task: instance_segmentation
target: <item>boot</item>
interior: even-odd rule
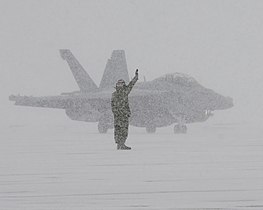
[[[123,144],[121,145],[120,146],[120,150],[131,150],[131,147],[129,147],[124,144]]]

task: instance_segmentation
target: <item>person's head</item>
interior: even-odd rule
[[[121,90],[125,88],[126,86],[125,81],[123,79],[119,79],[116,84],[116,90]]]

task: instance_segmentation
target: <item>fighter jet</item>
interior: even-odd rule
[[[154,133],[157,127],[162,127],[174,124],[174,133],[186,133],[187,129],[186,124],[205,121],[213,115],[212,111],[227,109],[233,107],[233,99],[219,94],[210,89],[204,87],[200,84],[192,77],[188,75],[180,73],[173,73],[164,75],[151,81],[147,81],[137,83],[129,96],[129,100],[131,112],[130,124],[137,127],[145,127],[148,133]],[[79,87],[78,91],[67,93],[63,93],[57,96],[46,96],[40,97],[13,95],[9,96],[9,100],[15,101],[15,105],[39,107],[49,108],[64,109],[68,117],[73,120],[89,122],[98,122],[98,131],[101,133],[106,133],[108,129],[113,128],[113,115],[111,111],[111,96],[114,91],[116,82],[120,79],[124,79],[127,84],[129,81],[129,77],[125,54],[125,50],[113,50],[111,58],[107,61],[103,76],[98,87],[85,70],[71,52],[69,49],[61,49],[60,54],[63,59],[66,60]]]

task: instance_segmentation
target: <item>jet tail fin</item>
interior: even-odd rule
[[[98,89],[97,85],[95,83],[88,74],[78,61],[74,56],[69,49],[60,49],[60,54],[62,58],[62,59],[66,60],[70,68],[77,83],[79,87],[81,92],[91,92]]]
[[[129,77],[127,65],[125,55],[125,51],[123,50],[115,50],[112,52],[111,59],[108,59],[108,61],[105,68],[103,76],[101,80],[99,88],[102,89],[115,87],[116,82],[120,79],[123,79],[127,84],[129,81]]]

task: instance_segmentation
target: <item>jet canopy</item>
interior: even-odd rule
[[[176,73],[167,74],[160,77],[155,80],[158,81],[163,81],[174,84],[178,85],[187,86],[195,86],[200,85],[194,78],[186,74],[176,72]]]

